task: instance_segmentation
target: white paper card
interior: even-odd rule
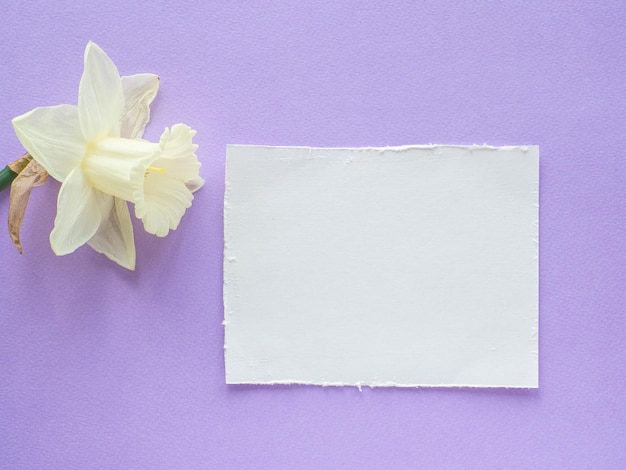
[[[337,149],[230,145],[227,151],[224,276],[226,382],[230,384],[290,384],[398,386],[538,387],[538,147],[419,146],[387,148]]]

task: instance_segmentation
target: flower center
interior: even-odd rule
[[[163,174],[167,173],[166,172],[165,168],[155,167],[154,167],[151,166],[146,169],[145,176],[148,176],[149,173],[152,172]]]
[[[161,172],[162,168],[149,166],[160,154],[160,145],[137,139],[111,138],[104,138],[90,145],[82,164],[83,171],[92,186],[101,191],[128,201],[134,201],[139,193],[143,192],[144,178],[150,171]]]

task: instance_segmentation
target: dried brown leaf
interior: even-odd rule
[[[24,253],[20,239],[20,230],[29,200],[31,192],[34,187],[43,185],[46,181],[48,177],[47,171],[39,164],[35,160],[31,160],[21,171],[12,183],[10,193],[10,202],[8,220],[9,233],[14,244],[20,253]]]
[[[21,173],[26,166],[32,161],[32,157],[29,153],[25,153],[22,157],[15,161],[7,165],[13,172],[17,174]]]

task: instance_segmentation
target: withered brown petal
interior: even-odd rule
[[[12,183],[10,193],[10,202],[8,218],[8,229],[13,243],[20,253],[24,253],[20,239],[20,231],[32,189],[45,183],[48,177],[47,171],[38,163],[32,159],[19,174]]]

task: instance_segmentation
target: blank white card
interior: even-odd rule
[[[419,146],[385,148],[337,149],[230,145],[227,150],[224,277],[226,383],[233,384],[286,384],[404,386],[538,387],[538,231],[539,147]]]

